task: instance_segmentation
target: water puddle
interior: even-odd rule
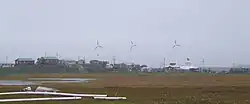
[[[22,85],[35,85],[38,84],[33,82],[27,81],[13,80],[12,80],[0,80],[0,85],[9,86]]]
[[[41,83],[86,83],[92,80],[96,80],[95,79],[83,78],[28,78],[29,81],[35,81]]]
[[[28,78],[28,80],[29,80],[33,81],[31,80],[36,81],[80,81],[78,82],[83,81],[94,80],[96,79],[84,78]]]
[[[27,81],[15,80],[0,80],[0,85],[6,85],[4,86],[13,85],[37,85],[47,83],[86,83],[90,81],[94,80],[96,79],[82,78],[28,78],[28,80]]]

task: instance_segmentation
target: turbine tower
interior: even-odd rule
[[[201,63],[202,61],[202,67],[200,71],[203,72],[204,69],[205,71],[205,60],[203,56]]]
[[[178,45],[177,42],[178,41],[174,40],[174,44],[172,48],[173,50],[173,52],[176,47],[180,47],[179,43]],[[177,65],[177,57],[178,56],[174,55],[175,59],[174,60],[172,59],[171,63],[175,63],[173,64]],[[176,53],[175,51],[174,53]]]
[[[97,46],[93,49],[96,50],[99,48],[103,48],[104,47],[100,45],[98,39],[96,44]],[[97,53],[97,56],[99,56],[99,53]]]
[[[205,67],[205,60],[203,56],[202,61],[202,65],[204,69]]]
[[[59,60],[61,57],[58,52],[56,52],[56,56]]]
[[[6,63],[5,61],[6,65],[8,62],[8,56],[6,56],[5,59]]]
[[[166,72],[166,58],[164,58],[163,61],[163,71]]]
[[[134,65],[134,61],[132,57],[133,55],[131,53],[131,57],[130,55],[132,62],[131,66],[128,70],[129,72],[132,71],[133,65]],[[133,48],[137,46],[133,41],[129,41],[131,42],[130,51],[131,52]]]

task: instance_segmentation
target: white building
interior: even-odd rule
[[[0,63],[0,68],[10,68],[15,66],[15,64],[11,63]]]
[[[73,65],[77,64],[77,61],[75,60],[60,60],[59,63],[70,67]]]
[[[188,59],[186,60],[185,65],[181,66],[180,69],[181,70],[187,71],[191,71],[198,72],[199,71],[199,67],[193,66],[190,60],[190,58],[186,58]]]
[[[78,60],[77,63],[78,64],[82,65],[85,64],[85,60]]]

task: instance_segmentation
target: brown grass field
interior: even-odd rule
[[[129,75],[109,73],[110,74],[53,74],[47,75],[43,74],[37,75],[28,75],[10,76],[0,77],[0,79],[22,79],[24,80],[30,77],[58,77],[91,78],[95,78],[98,80],[87,83],[81,84],[55,84],[51,83],[43,86],[50,87],[59,89],[63,92],[84,93],[102,93],[107,94],[110,96],[126,96],[128,100],[124,101],[101,101],[97,100],[85,99],[77,101],[55,101],[29,102],[7,103],[10,104],[51,104],[69,104],[67,103],[76,104],[246,104],[250,103],[250,75],[215,75],[215,76],[199,74],[180,74],[176,73],[171,75],[167,74],[156,75],[154,74],[137,74]],[[1,86],[0,92],[19,90],[25,86]],[[16,96],[0,96],[0,98],[14,98],[25,97],[21,95]]]

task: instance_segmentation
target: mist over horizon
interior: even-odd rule
[[[77,59],[78,56],[85,57],[87,61],[94,59],[106,60],[111,61],[114,55],[118,62],[123,62],[127,63],[134,62],[140,64],[146,64],[153,67],[160,67],[165,56],[167,64],[171,61],[177,60],[179,64],[184,64],[188,56],[194,65],[201,66],[203,57],[207,66],[232,66],[233,63],[240,64],[250,64],[250,49],[246,48],[249,43],[250,36],[250,32],[248,28],[250,25],[250,12],[246,11],[250,9],[248,5],[250,1],[244,0],[188,0],[177,0],[173,1],[169,0],[113,0],[93,0],[89,1],[85,0],[2,0],[0,3],[0,33],[2,38],[0,42],[1,49],[0,62],[5,62],[6,56],[8,56],[8,62],[13,62],[17,57],[32,58],[35,60],[40,57],[45,55],[50,56],[56,56],[57,51],[62,59]],[[103,47],[94,51],[97,39]],[[131,41],[135,42],[137,46],[130,51]],[[175,40],[181,47],[172,48]]]

